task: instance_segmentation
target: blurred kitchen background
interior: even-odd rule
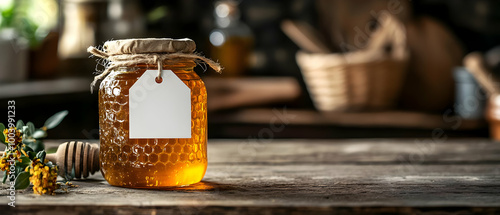
[[[96,70],[96,58],[90,58],[86,50],[88,46],[102,45],[106,40],[142,37],[192,38],[197,43],[197,52],[220,62],[225,69],[220,75],[200,65],[195,69],[205,82],[208,90],[209,138],[351,138],[432,137],[439,135],[449,137],[494,137],[500,118],[500,99],[495,99],[498,91],[494,77],[500,74],[500,1],[492,0],[300,0],[167,0],[1,0],[0,5],[0,103],[7,113],[7,100],[16,100],[16,118],[33,122],[40,127],[46,118],[61,110],[69,110],[69,114],[60,126],[50,131],[49,138],[98,139],[98,102],[97,93],[90,94],[90,84]]]

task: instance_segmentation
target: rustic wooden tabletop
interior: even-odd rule
[[[7,188],[4,184],[0,191],[0,214],[24,214],[32,212],[39,214],[220,214],[395,214],[403,213],[416,214],[500,214],[500,143],[483,140],[448,140],[443,136],[439,138],[394,140],[371,139],[367,140],[281,140],[275,139],[209,140],[209,166],[205,177],[201,183],[182,188],[166,190],[147,190],[112,187],[98,173],[86,180],[74,181],[79,187],[70,189],[66,192],[60,191],[54,196],[41,196],[33,194],[31,190],[17,191],[15,208],[8,206]]]

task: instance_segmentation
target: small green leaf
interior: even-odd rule
[[[27,157],[23,155],[21,157],[22,162],[16,161],[16,167],[20,166],[18,167],[20,167],[23,172],[26,167],[27,166],[31,163],[31,160]]]
[[[2,182],[4,185],[6,181],[8,175],[7,172],[4,172],[4,174]]]
[[[70,181],[75,178],[75,170],[74,166],[71,170],[71,171],[69,174],[66,170],[65,173],[65,178],[64,176],[65,181]]]
[[[18,120],[16,124],[16,128],[18,129],[22,129],[24,126],[24,122],[22,120]]]
[[[21,166],[17,165],[19,162],[16,162],[15,171],[16,174],[23,172],[24,172],[25,168],[23,169]]]
[[[3,132],[5,129],[5,127],[3,123],[0,123],[0,142],[6,144],[4,145],[8,145],[5,143],[5,137],[3,133]]]
[[[73,167],[70,174],[71,179],[75,178],[75,168]]]
[[[43,151],[38,152],[36,156],[36,157],[40,159],[41,162],[44,162],[46,156],[46,152],[42,150]]]
[[[26,131],[27,133],[25,134],[29,137],[31,137],[35,132],[35,127],[33,123],[32,122],[28,122],[26,125],[27,127]]]
[[[42,142],[38,140],[28,140],[24,141],[23,139],[23,143],[25,143],[25,145],[30,147],[33,151],[37,153],[44,150],[44,146],[43,142]]]
[[[49,168],[55,167],[54,166],[54,164],[50,161],[44,164],[47,166],[49,166]]]
[[[25,189],[29,186],[30,182],[29,180],[30,174],[27,172],[22,172],[18,174],[15,181],[15,189]]]
[[[29,152],[33,152],[34,151],[30,146],[26,145],[23,146],[25,147],[21,148],[27,153]]]
[[[47,132],[43,130],[39,129],[38,129],[33,133],[32,137],[36,139],[39,139],[47,137]]]
[[[32,160],[36,157],[36,153],[32,151],[28,152],[27,153],[29,157],[31,161]]]
[[[23,126],[21,130],[23,135],[23,137],[30,137],[31,135],[31,133],[29,133],[29,129],[28,126],[24,125],[26,126]]]
[[[62,111],[55,114],[46,120],[45,124],[44,125],[47,129],[51,129],[55,127],[60,124],[61,121],[65,118],[68,113],[68,111],[66,110],[64,111]]]
[[[24,138],[23,141],[24,144],[29,144],[37,142],[36,141],[36,139],[30,138]]]

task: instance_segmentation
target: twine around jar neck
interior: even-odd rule
[[[154,64],[158,65],[158,76],[160,79],[163,69],[163,62],[167,60],[175,62],[179,62],[185,60],[192,60],[198,63],[205,63],[209,65],[214,70],[219,73],[221,72],[222,68],[219,64],[205,57],[196,54],[176,53],[158,53],[136,54],[130,54],[110,55],[96,48],[96,47],[91,46],[86,50],[93,55],[106,60],[109,62],[102,73],[95,76],[93,81],[91,84],[91,92],[93,92],[93,89],[98,81],[102,80],[114,70],[121,67],[133,66],[139,64]]]

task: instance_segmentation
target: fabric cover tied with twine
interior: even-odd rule
[[[222,69],[219,64],[209,59],[194,53],[196,46],[194,41],[188,38],[182,39],[160,38],[148,38],[146,39],[132,39],[108,41],[104,44],[102,51],[95,47],[91,46],[87,49],[88,52],[107,61],[105,69],[102,73],[95,76],[94,80],[91,84],[91,91],[93,91],[94,86],[98,81],[104,79],[112,71],[120,67],[134,66],[138,64],[153,64],[158,65],[158,77],[160,77],[162,72],[163,62],[167,60],[175,62],[186,60],[192,60],[198,63],[207,63],[211,68],[220,73]]]

